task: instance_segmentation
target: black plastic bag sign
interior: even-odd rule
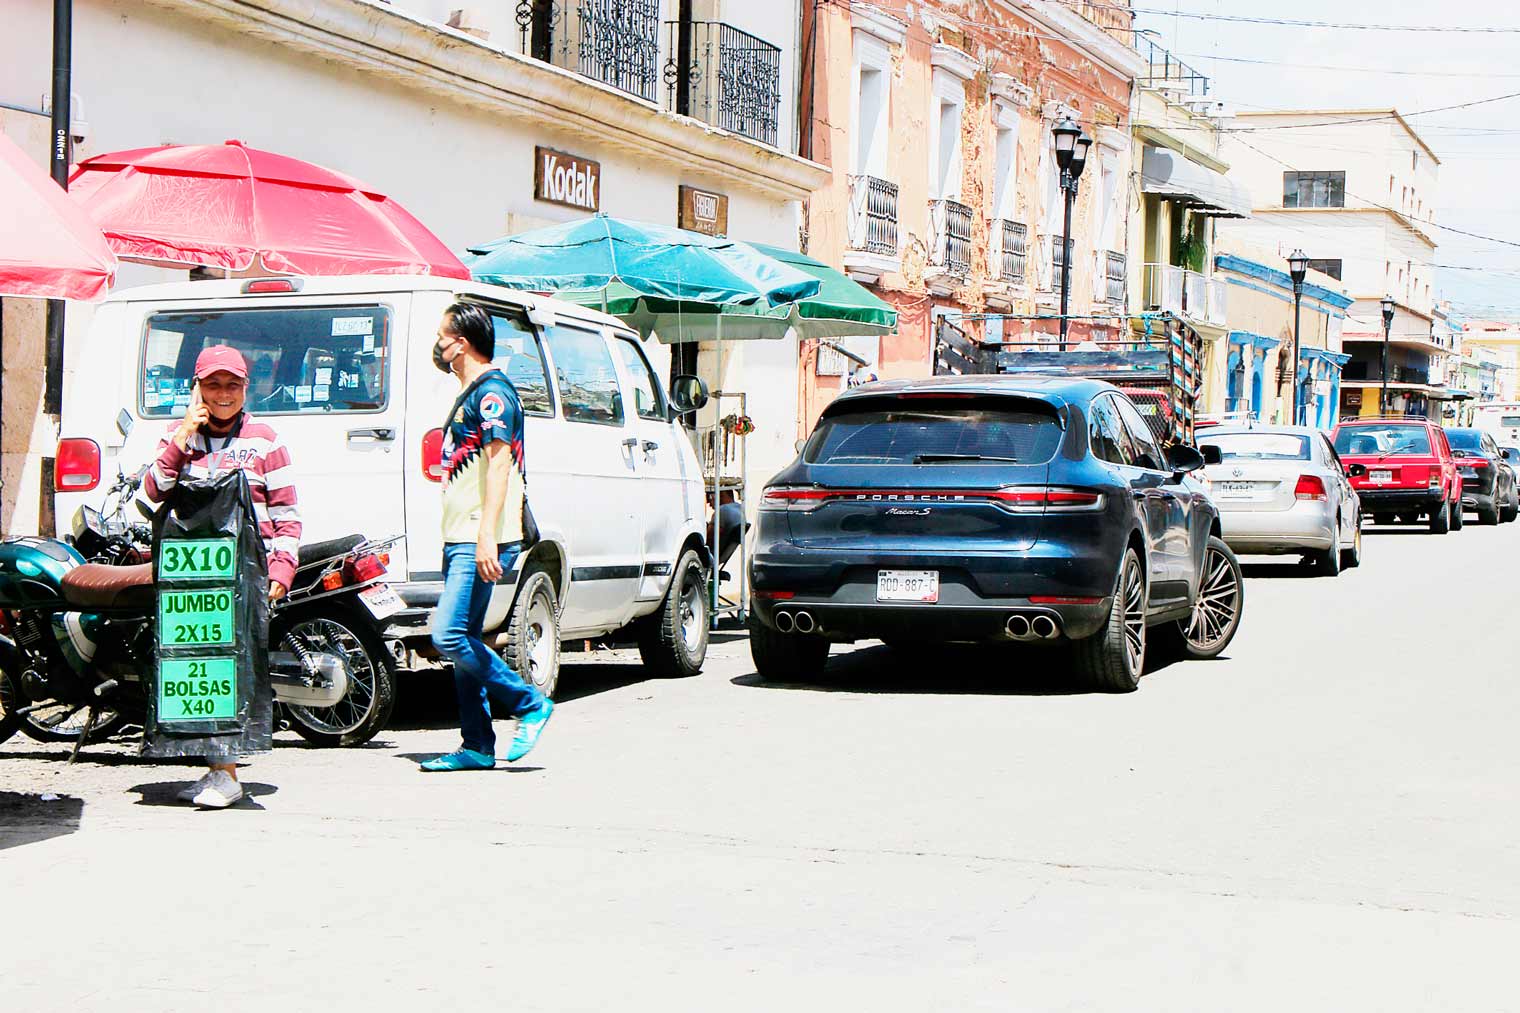
[[[154,522],[155,583],[157,588],[156,661],[152,691],[148,695],[149,718],[143,754],[158,757],[202,756],[209,752],[247,754],[269,750],[272,740],[272,698],[267,665],[267,561],[245,475],[236,469],[209,480],[180,480]]]

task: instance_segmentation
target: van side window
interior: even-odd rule
[[[493,307],[491,311],[496,343],[493,364],[505,374],[516,389],[525,413],[531,415],[549,416],[553,414],[553,406],[541,347],[537,337],[527,319],[516,314],[505,314]]]
[[[284,307],[159,312],[148,317],[138,387],[140,408],[144,418],[181,417],[189,403],[194,362],[203,347],[228,344],[242,353],[250,369],[247,409],[259,415],[378,412],[388,405],[388,365],[392,315],[388,307],[372,305]]]
[[[567,420],[621,426],[624,421],[624,408],[614,363],[602,334],[559,323],[547,331],[547,342],[553,361],[564,416]]]
[[[612,342],[632,383],[631,393],[635,402],[635,412],[641,418],[665,422],[667,415],[658,384],[642,351],[631,339],[617,338]]]

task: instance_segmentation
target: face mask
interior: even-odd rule
[[[435,344],[432,353],[432,360],[435,367],[445,374],[452,374],[451,362],[445,358],[441,346]]]

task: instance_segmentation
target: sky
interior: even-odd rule
[[[1136,26],[1157,30],[1162,45],[1212,79],[1211,94],[1240,111],[1267,108],[1397,108],[1441,159],[1436,223],[1515,244],[1509,245],[1435,229],[1438,292],[1469,318],[1520,319],[1520,95],[1466,109],[1415,115],[1421,111],[1520,92],[1520,7],[1507,0],[1459,0],[1442,4],[1393,0],[1275,0],[1270,4],[1244,0],[1134,0],[1137,12]],[[1414,30],[1383,30],[1277,25],[1220,20],[1229,17],[1407,27]],[[1431,31],[1458,27],[1490,30],[1481,32]]]

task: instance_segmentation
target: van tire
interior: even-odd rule
[[[709,643],[708,571],[696,550],[688,549],[682,555],[674,570],[667,594],[658,611],[640,620],[637,626],[637,642],[642,662],[660,678],[687,678],[701,673]]]
[[[823,673],[830,649],[830,642],[823,637],[814,635],[784,634],[765,625],[752,613],[748,620],[749,640],[752,659],[761,680],[770,682],[807,681],[815,679]]]
[[[536,569],[523,574],[507,628],[506,643],[501,652],[504,660],[524,681],[533,684],[545,697],[552,698],[556,691],[560,668],[560,651],[559,604],[552,579],[546,570]]]

